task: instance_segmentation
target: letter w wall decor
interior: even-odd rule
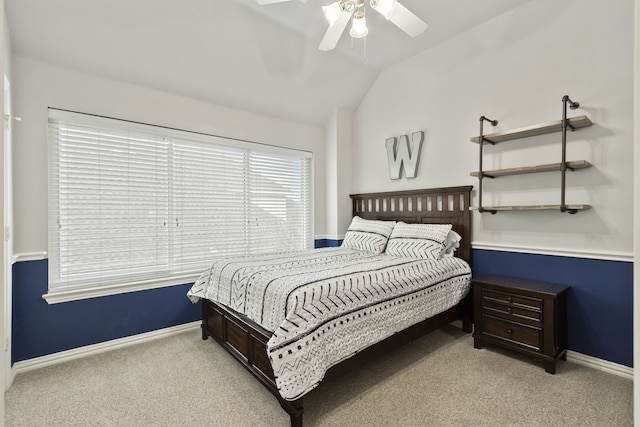
[[[412,133],[411,137],[413,144],[410,150],[408,135],[402,135],[398,144],[395,137],[389,138],[385,141],[387,152],[389,165],[390,179],[400,179],[403,166],[407,178],[416,178],[422,143],[424,139],[424,132],[421,131]]]

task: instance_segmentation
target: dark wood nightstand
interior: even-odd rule
[[[503,276],[484,276],[472,280],[473,295],[474,339],[474,348],[481,348],[483,344],[491,344],[517,351],[542,361],[546,371],[554,374],[558,357],[566,361],[567,341],[567,294],[569,286]]]

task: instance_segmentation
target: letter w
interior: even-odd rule
[[[411,150],[409,146],[408,135],[401,135],[399,144],[396,143],[396,137],[389,138],[385,141],[388,157],[390,176],[391,179],[400,179],[401,175],[401,171],[404,165],[405,176],[408,178],[415,178],[417,171],[420,156],[421,146],[424,139],[424,132],[421,131],[412,133],[412,138],[413,146]]]

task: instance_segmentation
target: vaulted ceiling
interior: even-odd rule
[[[413,39],[372,10],[367,15],[369,34],[365,39],[352,40],[346,30],[334,51],[322,52],[317,48],[328,26],[320,8],[333,0],[288,1],[261,6],[252,0],[4,0],[14,54],[116,80],[149,87],[233,108],[322,127],[335,109],[355,110],[379,74],[385,69],[530,0],[401,0],[401,3],[429,24],[429,29]]]

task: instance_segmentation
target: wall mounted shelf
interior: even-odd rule
[[[488,212],[493,211],[522,211],[545,210],[561,210],[561,205],[521,205],[519,206],[483,206],[483,209]],[[591,205],[585,204],[571,204],[569,205],[565,205],[566,210],[570,213],[575,213],[576,211],[589,209]],[[479,210],[479,207],[475,206],[470,207],[471,210]]]
[[[573,171],[591,167],[591,163],[585,160],[566,161],[566,137],[568,129],[572,131],[592,125],[592,121],[585,115],[567,118],[567,107],[574,109],[579,108],[579,103],[573,101],[566,95],[562,99],[563,105],[563,111],[562,120],[544,123],[493,134],[484,135],[483,125],[485,121],[494,126],[498,125],[498,120],[490,120],[484,116],[480,116],[480,135],[470,138],[471,142],[479,144],[479,171],[471,172],[470,175],[479,178],[479,206],[470,208],[482,212],[488,212],[494,214],[499,211],[558,210],[574,214],[581,210],[589,209],[591,205],[583,204],[565,204],[566,182],[566,170]],[[528,205],[506,206],[482,206],[483,178],[495,178],[503,176],[537,173],[542,172],[560,172],[561,176],[560,192],[561,200],[559,205]],[[483,170],[483,146],[487,144],[495,145],[502,142],[558,132],[562,132],[561,162],[556,163],[492,170],[487,171]]]
[[[562,165],[561,163],[554,163],[550,164],[546,164],[534,166],[529,166],[492,170],[483,171],[484,177],[494,178],[502,176],[525,174],[531,173],[561,171]],[[572,170],[583,169],[591,167],[591,163],[585,160],[578,160],[576,161],[570,161],[566,162],[568,169]],[[479,171],[469,173],[471,176],[478,177],[479,175]]]
[[[485,135],[483,138],[485,143],[494,144],[502,142],[553,133],[562,132],[562,120],[554,121],[530,126],[503,132]],[[583,115],[567,119],[569,128],[577,129],[592,126],[592,121],[585,115]],[[477,136],[470,138],[470,142],[479,143],[480,136]]]

